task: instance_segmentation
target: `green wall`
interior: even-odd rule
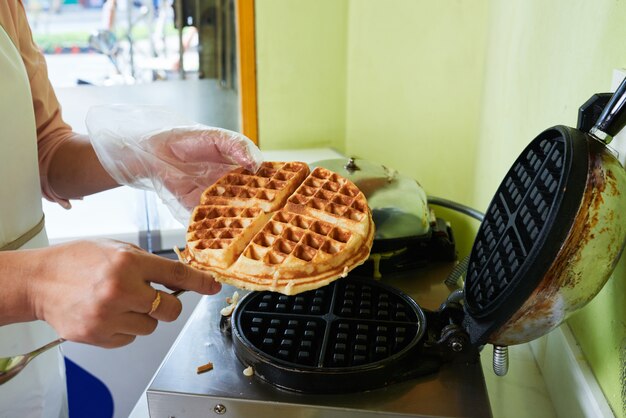
[[[626,2],[614,0],[437,0],[256,0],[260,144],[263,149],[330,146],[349,154],[386,164],[418,180],[429,194],[449,198],[484,210],[504,174],[525,145],[546,128],[556,124],[576,125],[577,109],[593,93],[610,89],[612,69],[626,66]],[[626,260],[621,260],[618,269],[602,292],[569,322],[617,418],[626,418],[626,303]],[[453,218],[453,224],[462,239],[460,253],[466,253],[475,225]]]
[[[462,1],[382,0],[256,0],[257,69],[260,146],[263,150],[329,146],[347,154],[386,164],[418,180],[429,194],[441,196],[467,204],[471,204],[479,123],[487,30],[488,0]],[[474,226],[470,220],[442,210],[441,215],[454,221],[458,236],[473,235]],[[460,240],[461,253],[468,253],[470,240]]]
[[[347,20],[348,0],[317,0],[313,1],[293,0],[256,0],[256,20],[257,76],[259,133],[260,146],[264,149],[287,149],[313,147],[330,147],[343,151],[345,139],[346,107],[345,87],[346,83],[347,41]]]
[[[427,193],[471,205],[480,117],[487,29],[487,0],[461,1],[396,0],[392,1],[359,0],[350,2],[348,27],[349,33],[347,93],[346,153],[382,163],[418,180]],[[467,255],[476,225],[467,218],[439,209],[436,214],[453,223],[460,253]]]
[[[349,153],[386,164],[418,180],[429,194],[433,194],[471,204],[478,134],[487,26],[487,0],[457,1],[398,0],[391,1],[359,0],[350,2],[347,93],[348,97],[346,148]]]

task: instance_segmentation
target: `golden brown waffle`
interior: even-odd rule
[[[255,175],[240,169],[227,174],[203,193],[200,205],[193,211],[187,234],[187,246],[182,254],[183,260],[195,267],[212,272],[217,280],[250,290],[270,290],[290,295],[321,287],[342,276],[368,258],[374,235],[374,226],[365,197],[353,183],[326,169],[317,168],[310,174],[306,164],[265,162]]]
[[[264,162],[258,171],[253,174],[242,168],[235,169],[221,178],[204,192],[201,198],[201,205],[221,205],[251,207],[257,207],[266,212],[276,211],[283,206],[286,199],[290,196],[309,173],[308,167],[305,163],[297,162],[282,163],[278,162]]]
[[[329,170],[319,167],[309,175],[292,196],[288,200],[285,209],[293,213],[303,214],[320,219],[358,233],[366,237],[371,225],[366,219],[370,214],[366,199],[363,194],[352,182]]]
[[[248,208],[221,206],[198,206],[194,211],[190,220],[189,231],[187,235],[188,249],[193,254],[196,261],[205,265],[226,268],[234,262],[244,249],[255,234],[266,222],[269,215],[258,208]]]

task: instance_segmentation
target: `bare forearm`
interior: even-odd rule
[[[101,165],[87,136],[77,134],[60,146],[55,153],[52,159],[48,174],[51,187],[59,196],[67,199],[78,198],[113,188],[119,185],[111,178]]]

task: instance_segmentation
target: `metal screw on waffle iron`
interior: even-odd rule
[[[499,346],[495,345],[493,348],[493,367],[494,373],[498,376],[505,376],[508,372],[509,367],[508,348],[507,346]]]
[[[225,414],[227,409],[226,408],[223,404],[216,404],[213,410],[216,414],[221,415]]]
[[[452,340],[450,344],[451,349],[456,352],[461,352],[463,349],[463,344],[462,340],[456,338]]]

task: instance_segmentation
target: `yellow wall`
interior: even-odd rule
[[[460,1],[397,0],[391,1],[359,0],[350,2],[349,25],[348,96],[346,147],[348,152],[370,160],[382,162],[418,180],[428,193],[471,204],[478,134],[487,27],[487,0]]]
[[[382,163],[418,180],[427,194],[442,197],[466,204],[471,204],[479,127],[487,30],[487,0],[461,1],[396,0],[392,1],[360,0],[350,2],[348,29],[348,53],[346,153]],[[461,254],[468,254],[476,225],[470,219],[439,209],[437,214],[452,222]]]
[[[345,140],[345,119],[346,105],[345,98],[347,14],[348,0],[257,0],[255,4],[256,20],[257,76],[259,132],[259,144],[265,150],[276,149],[313,147],[332,147],[342,151]]]
[[[594,92],[609,90],[612,68],[626,67],[626,2],[611,0],[437,0],[256,0],[260,143],[266,149],[306,146],[333,146],[347,153],[389,165],[419,180],[428,193],[456,200],[484,210],[504,174],[523,147],[544,129],[556,124],[576,125],[577,109]],[[596,299],[569,322],[617,417],[626,418],[626,311],[626,261],[622,260],[615,275]],[[462,225],[463,235],[471,234],[474,228]]]
[[[391,1],[371,0],[256,0],[257,71],[260,147],[266,149],[329,146],[350,155],[386,164],[418,180],[429,194],[448,198],[467,204],[471,203],[480,115],[481,96],[487,28],[487,0],[460,1],[395,0]],[[473,235],[474,225],[467,219],[442,210],[440,214],[454,221],[457,236]],[[461,253],[469,252],[469,239],[461,240]]]

